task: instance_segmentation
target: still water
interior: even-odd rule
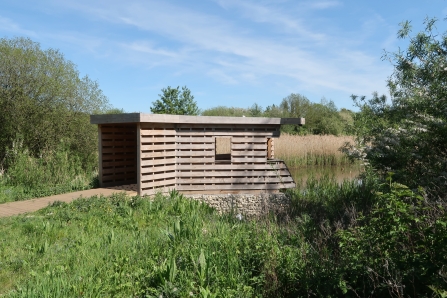
[[[341,183],[345,180],[353,180],[357,178],[361,171],[361,165],[351,165],[349,166],[330,166],[326,167],[318,166],[310,167],[288,168],[293,178],[297,185],[305,185],[307,180],[311,177],[318,179],[324,176],[334,177],[337,182]]]

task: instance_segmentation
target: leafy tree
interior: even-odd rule
[[[159,99],[152,103],[153,105],[150,109],[152,113],[157,114],[165,114],[188,115],[198,115],[200,111],[194,98],[190,91],[185,85],[180,92],[179,86],[176,88],[172,88],[170,86],[162,89],[162,94],[159,94],[160,99]]]
[[[108,100],[99,88],[98,84],[87,76],[80,78],[78,71],[73,63],[64,59],[63,55],[57,50],[52,49],[42,50],[39,44],[27,38],[19,38],[9,39],[1,38],[0,43],[0,111],[0,161],[4,160],[9,150],[20,143],[22,148],[26,148],[32,156],[39,156],[56,151],[62,141],[74,153],[82,158],[83,162],[92,162],[96,159],[96,128],[89,123],[89,114],[101,113],[109,108]]]
[[[382,173],[393,172],[395,180],[408,185],[413,188],[419,185],[425,187],[432,195],[445,197],[447,190],[447,33],[440,35],[437,31],[435,25],[437,20],[427,18],[424,23],[426,27],[424,31],[411,37],[411,25],[408,21],[401,23],[401,28],[398,33],[398,38],[407,39],[409,44],[406,50],[393,53],[385,52],[384,58],[390,61],[394,66],[394,71],[388,80],[391,99],[375,94],[368,100],[364,97],[352,96],[360,111],[355,117],[355,123],[353,127],[358,137],[356,146],[347,146],[345,149],[352,154],[362,158]]]

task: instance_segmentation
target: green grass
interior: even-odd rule
[[[326,176],[318,180],[310,178],[304,188],[290,191],[292,205],[289,214],[280,218],[273,214],[254,220],[239,220],[232,214],[221,215],[206,205],[183,197],[174,191],[167,197],[159,195],[152,200],[142,197],[127,197],[122,194],[109,197],[81,198],[69,204],[57,203],[32,214],[0,219],[0,297],[101,297],[105,296],[128,297],[293,297],[386,296],[390,295],[430,297],[436,293],[441,297],[447,289],[447,217],[444,207],[426,205],[412,192],[397,185],[389,188],[367,172],[361,181],[346,181],[341,184]]]
[[[0,203],[23,200],[32,198],[41,197],[93,188],[98,184],[97,172],[93,170],[87,171],[82,167],[79,159],[71,154],[66,150],[61,150],[44,156],[40,158],[32,157],[26,150],[17,152],[10,158],[8,170],[0,175]]]

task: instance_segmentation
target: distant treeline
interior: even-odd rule
[[[290,125],[283,125],[281,129],[284,132],[291,134],[307,135],[309,134],[326,135],[344,135],[349,134],[350,128],[353,122],[353,112],[349,110],[345,109],[338,110],[333,101],[331,100],[322,99],[320,103],[314,103],[304,96],[299,94],[292,93],[281,101],[279,105],[274,104],[264,108],[255,103],[250,108],[243,108],[219,106],[201,111],[201,115],[206,116],[253,117],[279,117],[283,118],[292,117],[304,117],[306,120],[306,126]]]

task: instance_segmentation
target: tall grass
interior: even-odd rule
[[[401,186],[394,185],[389,192],[373,175],[364,175],[362,182],[346,181],[341,184],[327,177],[319,180],[309,179],[304,189],[290,191],[292,206],[288,216],[278,218],[272,214],[254,221],[239,220],[231,214],[221,216],[204,204],[183,197],[174,191],[168,197],[158,196],[153,199],[120,195],[79,199],[69,204],[56,203],[31,215],[0,219],[0,297],[89,297],[96,296],[141,297],[344,297],[430,297],[438,293],[439,297],[446,294],[447,284],[447,216],[444,207],[430,207],[422,202],[412,206],[414,195],[409,189],[400,193]]]
[[[97,172],[90,170],[86,170],[81,164],[80,160],[62,147],[54,152],[49,152],[37,158],[30,155],[28,151],[20,148],[14,151],[11,151],[8,157],[8,170],[0,176],[0,203],[20,200],[37,197],[47,196],[67,192],[92,188],[97,184]]]
[[[309,135],[303,136],[283,134],[277,139],[275,139],[275,155],[276,157],[284,160],[289,167],[310,166],[332,166],[347,165],[352,163],[349,158],[339,151],[339,148],[347,142],[353,142],[352,137],[348,136],[318,135]]]

